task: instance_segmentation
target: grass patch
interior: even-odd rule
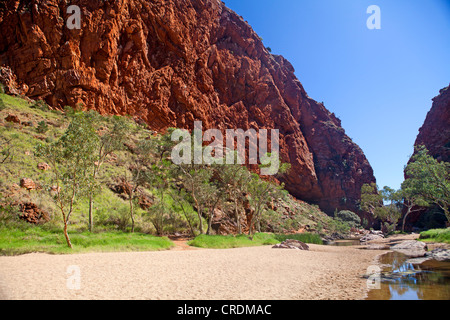
[[[226,236],[216,235],[201,235],[192,240],[188,244],[191,246],[202,248],[217,249],[223,249],[247,247],[270,245],[274,245],[279,243],[288,239],[298,240],[307,243],[323,244],[319,235],[313,234],[300,234],[288,235],[264,233],[259,233],[254,235],[253,240],[249,239],[248,235],[240,235],[236,236],[230,235]]]
[[[165,237],[158,237],[140,233],[107,232],[95,233],[86,232],[69,234],[74,249],[68,248],[65,239],[61,230],[47,228],[38,226],[30,227],[19,224],[15,226],[0,226],[0,255],[17,255],[36,252],[55,254],[66,254],[96,252],[116,252],[139,251],[151,251],[168,250],[173,246],[173,242]]]
[[[450,228],[446,228],[448,229],[434,229],[426,231],[420,233],[420,240],[428,241],[429,242],[433,242],[450,243]]]
[[[305,243],[322,245],[323,243],[322,239],[319,234],[307,233],[303,233],[299,234],[290,234],[292,235],[286,234],[275,234],[274,236],[277,241],[282,242],[288,239],[297,240]]]

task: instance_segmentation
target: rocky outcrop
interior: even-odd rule
[[[450,262],[450,249],[447,249],[439,248],[432,251],[426,252],[424,257],[414,258],[409,259],[405,262],[415,265],[420,265],[428,261],[433,260],[441,262]]]
[[[363,243],[371,241],[376,240],[384,239],[385,238],[383,232],[381,231],[377,231],[371,230],[370,233],[365,235],[361,238],[360,237],[360,242]]]
[[[428,245],[423,242],[418,241],[414,240],[407,240],[393,246],[391,246],[391,250],[399,252],[406,255],[407,256],[413,258],[424,257],[427,251],[427,246]]]
[[[244,20],[218,0],[108,0],[104,1],[74,0],[69,5],[78,5],[81,10],[81,30],[66,28],[68,18],[66,2],[54,0],[8,0],[0,4],[0,65],[10,69],[14,75],[7,75],[29,98],[43,99],[54,108],[79,104],[106,114],[130,114],[138,120],[146,122],[153,130],[163,131],[170,127],[193,129],[194,121],[201,120],[204,128],[233,129],[279,129],[282,161],[291,163],[292,169],[284,181],[291,194],[303,200],[318,204],[326,212],[333,213],[336,208],[356,211],[362,184],[375,182],[372,168],[360,148],[346,135],[339,119],[321,104],[308,97],[291,64],[281,56],[273,55],[266,49],[260,38]]]
[[[306,244],[302,242],[297,240],[287,239],[288,240],[284,241],[281,243],[273,246],[272,248],[277,249],[286,249],[303,250],[307,251],[309,250],[309,246]]]
[[[428,114],[416,140],[415,146],[423,145],[429,150],[429,154],[439,161],[450,162],[450,86],[440,90],[440,95],[439,95],[433,99],[432,107]]]
[[[23,203],[19,205],[20,213],[19,217],[20,219],[32,224],[43,224],[49,221],[50,217],[47,212],[46,212],[39,208],[36,204],[32,203]]]

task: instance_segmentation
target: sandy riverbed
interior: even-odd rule
[[[139,299],[162,299],[166,300],[191,299],[215,300],[338,299],[363,299],[367,293],[366,280],[361,277],[383,251],[360,250],[355,248],[310,245],[311,251],[286,250],[263,247],[222,250],[175,250],[160,252],[126,253],[97,253],[74,255],[29,254],[15,257],[0,257],[0,299],[116,299],[120,300]],[[76,275],[73,270],[79,270],[80,289],[76,289],[77,282],[70,282]],[[70,289],[71,284],[75,284],[75,289]],[[74,269],[69,267],[78,266]]]
[[[125,300],[152,299],[177,300],[181,299],[228,300],[357,299],[363,299],[367,291],[366,280],[361,277],[383,251],[362,250],[351,247],[339,247],[310,245],[311,251],[276,249],[268,247],[245,248],[225,250],[175,250],[160,252],[128,253],[97,253],[74,255],[62,255],[30,254],[12,257],[0,257],[0,299],[112,299]],[[77,285],[77,281],[71,282],[77,274],[72,270],[79,271],[80,289],[70,289],[71,285]],[[69,267],[77,266],[74,270]]]

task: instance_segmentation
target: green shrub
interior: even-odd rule
[[[420,233],[420,239],[423,240],[437,242],[450,243],[450,228],[445,228],[447,229],[434,229],[426,231]]]
[[[0,111],[1,111],[7,108],[6,107],[6,106],[2,98],[0,96]]]
[[[328,224],[328,228],[331,234],[337,233],[343,236],[344,236],[350,233],[351,227],[349,223],[345,222],[338,218],[334,218],[336,219],[332,219]]]
[[[290,234],[292,235],[286,234],[276,234],[274,235],[277,240],[281,242],[282,242],[289,239],[293,240],[297,240],[305,243],[314,244],[323,244],[322,238],[321,238],[319,234],[311,233],[302,233],[300,234]]]
[[[351,227],[356,227],[360,226],[361,222],[361,218],[353,212],[348,210],[342,210],[342,211],[335,213],[335,218],[340,220],[346,223]]]
[[[10,205],[0,205],[0,225],[4,224],[13,223],[19,221],[19,212],[18,208]]]
[[[48,126],[46,122],[44,121],[40,121],[37,126],[36,131],[39,133],[43,133],[47,132],[48,128]]]
[[[40,109],[38,110],[45,111],[49,111],[50,109],[46,102],[42,100],[37,100],[33,105],[32,103],[31,108]]]
[[[256,233],[252,240],[246,235],[239,235],[235,236],[231,235],[226,236],[218,235],[201,235],[192,240],[188,244],[191,246],[203,248],[218,249],[236,248],[257,246],[274,245],[289,239],[301,241],[307,243],[322,244],[321,237],[317,234],[311,234],[307,233],[301,234],[295,234],[287,235],[283,234],[261,233]]]

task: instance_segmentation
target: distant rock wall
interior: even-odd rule
[[[428,113],[423,126],[420,128],[418,136],[415,142],[415,147],[423,145],[429,150],[429,154],[439,161],[450,162],[450,86],[440,90],[440,94],[432,99],[433,103],[431,109]],[[421,220],[425,219],[433,224],[438,223],[440,219],[435,219],[440,216],[436,214],[442,211],[437,208],[425,209],[411,213],[408,217],[406,227],[405,225],[406,230],[410,230],[414,227],[421,224]],[[443,219],[441,227],[445,227],[444,215],[442,212]],[[428,216],[423,215],[428,212]],[[407,177],[405,171],[405,179]]]
[[[424,145],[429,150],[429,154],[439,161],[450,162],[450,86],[441,90],[439,95],[433,99],[432,109],[428,113],[425,121],[419,132],[419,134],[414,145],[417,146]]]

